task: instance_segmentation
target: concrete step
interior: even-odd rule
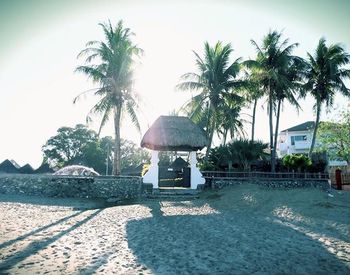
[[[154,198],[160,198],[179,199],[195,199],[199,197],[199,191],[197,190],[181,188],[159,188],[159,189],[152,190],[154,191],[147,197]]]

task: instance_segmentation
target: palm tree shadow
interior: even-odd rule
[[[89,210],[103,208],[107,207],[109,204],[103,199],[99,199],[77,198],[61,198],[45,197],[45,198],[37,196],[18,195],[0,194],[0,202],[5,202],[18,203],[29,204],[49,206],[56,206],[69,207],[73,210]]]
[[[153,217],[140,220],[132,220],[127,223],[126,230],[129,247],[142,265],[146,266],[156,274],[184,274],[190,271],[196,274],[230,274],[244,271],[248,273],[260,272],[267,273],[273,271],[277,273],[284,273],[288,270],[296,273],[301,272],[312,273],[319,272],[348,273],[350,268],[335,256],[327,251],[321,243],[285,225],[272,222],[264,217],[251,218],[242,211],[218,211],[214,214],[200,215],[178,215],[168,216],[160,209],[161,203],[153,202],[147,205],[151,210]],[[199,207],[208,202],[200,200],[195,200],[192,205]],[[174,202],[174,205],[181,205],[181,202]],[[260,226],[254,226],[257,221]],[[302,271],[298,270],[300,266]]]
[[[49,228],[59,224],[66,221],[83,213],[85,211],[78,211],[78,212],[71,215],[67,216],[52,223],[34,230],[30,232],[11,240],[5,242],[0,244],[0,249],[2,249],[15,243],[16,242],[21,241],[28,237],[32,235],[34,235]]]
[[[99,209],[87,217],[80,221],[75,224],[69,228],[47,239],[41,241],[37,241],[33,242],[27,246],[24,250],[17,252],[9,257],[0,264],[0,273],[10,270],[14,266],[18,263],[22,261],[30,256],[47,247],[52,243],[56,241],[65,235],[69,233],[87,222],[92,219],[100,213],[104,209]],[[80,214],[82,213],[77,213]]]

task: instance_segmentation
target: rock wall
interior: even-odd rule
[[[103,198],[120,200],[134,198],[139,198],[142,194],[142,177],[129,177],[125,176],[113,177],[91,177],[69,176],[39,175],[7,174],[0,174],[0,194],[21,194],[46,197],[67,197],[90,198]]]
[[[260,179],[256,178],[234,179],[220,179],[208,179],[207,185],[214,189],[220,189],[227,186],[244,184],[247,183],[251,183],[261,185],[270,188],[301,188],[312,187],[319,188],[323,190],[327,190],[331,187],[327,179]]]

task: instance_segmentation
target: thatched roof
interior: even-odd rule
[[[34,171],[34,173],[39,174],[49,174],[54,172],[54,170],[50,168],[49,164],[45,163],[42,163],[40,167]]]
[[[207,145],[207,139],[204,130],[197,125],[192,122],[188,117],[174,116],[160,116],[152,125],[145,134],[141,142],[141,147],[145,147],[149,149],[160,151],[194,151],[199,150],[203,148]]]
[[[18,170],[15,166],[10,160],[7,159],[1,163],[0,166],[0,172],[7,173],[16,173],[20,172]]]
[[[86,176],[99,176],[99,173],[98,173],[92,168],[80,165],[71,165],[63,168],[62,168],[54,173],[54,175],[67,175]]]
[[[22,166],[19,170],[20,173],[27,174],[33,174],[34,172],[34,170],[30,164],[25,164],[27,165]]]

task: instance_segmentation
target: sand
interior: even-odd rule
[[[197,200],[178,200],[172,201],[152,199],[135,204],[107,207],[102,201],[67,199],[55,199],[0,195],[0,274],[6,274],[260,274],[350,274],[350,192],[333,192],[334,197],[330,197],[324,192],[314,189],[280,190],[269,190],[253,185],[243,185],[217,191],[204,191]]]

